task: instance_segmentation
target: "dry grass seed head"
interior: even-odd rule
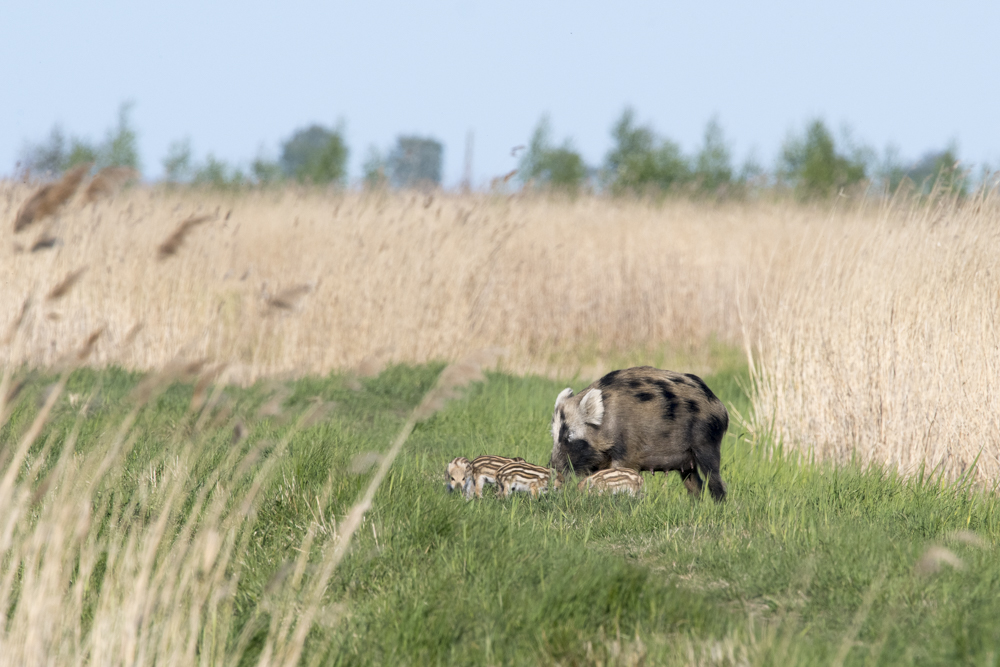
[[[54,248],[59,243],[59,239],[46,233],[40,236],[32,245],[30,248],[30,252],[34,253],[43,250]]]
[[[448,365],[442,372],[434,388],[426,394],[423,400],[415,410],[414,415],[418,421],[426,420],[442,409],[448,402],[460,396],[462,392],[469,384],[486,380],[483,371],[484,366],[495,365],[497,361],[505,352],[499,348],[488,348],[471,353],[461,360]]]
[[[132,326],[124,338],[122,344],[123,347],[127,347],[131,345],[135,340],[138,335],[143,328],[144,324],[140,322]]]
[[[83,267],[69,273],[65,278],[50,291],[46,298],[47,301],[52,301],[60,299],[67,294],[87,270],[88,267]]]
[[[207,357],[191,361],[176,359],[167,364],[157,372],[151,373],[141,380],[132,392],[132,399],[138,405],[144,405],[161,388],[174,382],[192,380],[208,362]]]
[[[191,410],[196,412],[204,406],[208,396],[208,389],[218,378],[225,369],[227,364],[221,363],[210,367],[203,372],[199,374],[192,396],[190,407]]]
[[[365,473],[380,462],[381,458],[377,452],[368,451],[360,453],[354,456],[348,467],[349,472],[356,475]]]
[[[175,230],[158,248],[158,259],[163,260],[175,254],[182,244],[185,238],[190,232],[195,227],[213,219],[213,216],[205,215],[199,216],[192,216],[180,224]]]
[[[106,328],[102,326],[91,333],[77,354],[77,359],[82,362],[88,358],[92,352],[97,342]]]
[[[85,204],[91,203],[102,196],[113,194],[118,188],[131,180],[137,179],[139,175],[137,171],[129,167],[105,167],[98,172],[84,191],[83,200]]]
[[[316,408],[311,415],[306,418],[301,424],[301,429],[307,429],[320,423],[327,421],[330,416],[337,406],[337,403],[333,401],[325,401],[318,397],[314,397],[314,400],[317,404]]]
[[[241,421],[237,421],[233,428],[233,432],[231,442],[234,445],[241,441],[245,437],[247,430],[243,423]]]
[[[258,418],[278,416],[282,413],[282,404],[291,396],[292,392],[289,387],[282,385],[278,385],[271,397],[266,403],[262,405],[258,411]]]
[[[357,377],[365,378],[374,377],[380,374],[385,367],[389,357],[396,349],[392,346],[384,346],[364,358],[355,369],[355,373]]]
[[[986,547],[986,543],[980,536],[969,530],[958,530],[947,535],[948,539],[978,548],[982,548]]]
[[[306,284],[301,284],[284,289],[277,294],[267,299],[268,306],[274,309],[287,310],[291,310],[294,306],[298,299],[311,291],[312,287]]]
[[[27,384],[27,378],[23,378],[14,384],[8,391],[3,401],[3,405],[10,405],[18,396]]]
[[[93,163],[85,163],[67,171],[60,180],[43,186],[36,191],[21,208],[15,219],[14,228],[15,233],[53,214],[67,202],[73,196],[86,174],[90,169]]]
[[[940,545],[932,545],[921,557],[915,565],[914,570],[917,574],[922,575],[934,574],[941,570],[942,565],[948,565],[957,570],[964,570],[964,563],[954,552]]]
[[[4,344],[7,345],[11,343],[23,323],[32,304],[31,296],[29,295],[23,303],[18,315],[11,324],[5,337]]]

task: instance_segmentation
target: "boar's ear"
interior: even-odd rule
[[[601,390],[597,389],[592,389],[585,394],[580,403],[580,409],[582,418],[585,423],[595,426],[599,426],[603,423],[604,409],[602,394]]]
[[[572,389],[568,387],[558,394],[555,404],[555,408],[558,409],[562,403],[574,395]]]

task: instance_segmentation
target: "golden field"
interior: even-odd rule
[[[773,430],[787,444],[819,458],[880,463],[910,474],[923,465],[956,477],[976,462],[975,478],[991,484],[1000,469],[997,382],[1000,358],[1000,203],[995,189],[961,200],[944,196],[923,200],[845,199],[813,206],[763,200],[717,204],[670,200],[660,204],[590,197],[573,200],[522,196],[333,193],[292,189],[229,193],[140,187],[86,204],[80,198],[14,234],[14,219],[33,189],[9,182],[0,185],[5,240],[0,246],[0,360],[9,365],[57,365],[99,331],[88,363],[152,370],[179,358],[225,363],[224,379],[246,384],[262,377],[348,370],[367,375],[387,363],[456,359],[473,350],[502,347],[504,370],[589,378],[620,364],[645,362],[709,372],[722,346],[750,352],[755,408],[747,427]],[[166,251],[161,249],[186,221],[192,221]]]

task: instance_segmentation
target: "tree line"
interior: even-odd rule
[[[811,119],[799,132],[791,132],[783,144],[774,168],[769,171],[752,157],[735,167],[731,147],[718,120],[713,118],[706,125],[701,144],[693,154],[685,154],[678,143],[637,121],[634,109],[626,108],[610,128],[612,144],[601,165],[588,165],[569,139],[555,143],[550,119],[543,115],[523,149],[516,175],[522,188],[565,193],[598,192],[616,195],[657,196],[673,193],[715,197],[736,196],[765,189],[784,191],[804,199],[823,198],[854,189],[876,187],[879,191],[894,192],[904,181],[925,192],[936,184],[964,191],[970,173],[963,168],[954,145],[928,152],[917,161],[905,162],[889,147],[880,158],[872,147],[856,143],[846,134],[838,139],[822,119]],[[173,142],[162,162],[165,183],[226,188],[253,187],[289,182],[318,186],[347,186],[349,149],[342,124],[330,127],[314,124],[293,131],[281,144],[278,160],[258,156],[245,168],[229,164],[210,154],[202,161],[195,160],[189,139]],[[66,135],[57,125],[47,139],[23,146],[17,168],[25,175],[58,175],[80,164],[91,163],[96,167],[121,166],[141,171],[136,131],[130,119],[131,104],[122,104],[117,121],[99,144]],[[367,188],[440,188],[444,145],[432,137],[401,135],[387,151],[371,148],[362,166],[361,184]],[[509,178],[493,180],[505,187]],[[990,172],[984,167],[981,177],[985,180]]]

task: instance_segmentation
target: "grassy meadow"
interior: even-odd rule
[[[1000,461],[998,374],[1000,203],[995,189],[971,196],[848,200],[813,206],[780,201],[708,202],[320,192],[288,189],[232,193],[137,188],[93,201],[71,200],[8,234],[0,249],[0,508],[0,664],[900,664],[996,664],[1000,655],[1000,520],[995,490]],[[590,497],[571,487],[542,498],[465,500],[444,490],[444,465],[455,456],[494,453],[547,462],[552,403],[567,383],[578,390],[609,369],[643,363],[700,374],[731,410],[721,470],[730,492],[725,504],[690,500],[677,476],[648,476],[640,499]],[[0,205],[8,231],[32,190],[22,184],[2,183]]]
[[[471,502],[444,491],[444,464],[454,456],[496,451],[544,463],[552,446],[546,427],[557,382],[539,377],[492,373],[415,427],[337,568],[328,567],[352,506],[373,474],[373,465],[441,373],[441,365],[392,366],[373,379],[336,375],[234,388],[199,397],[198,382],[158,384],[119,370],[72,372],[57,400],[58,377],[30,375],[4,427],[4,532],[2,656],[5,662],[220,664],[899,664],[993,664],[1000,635],[995,619],[1000,615],[1000,508],[994,495],[934,477],[903,479],[877,469],[809,463],[732,428],[724,443],[723,473],[731,494],[724,505],[689,500],[677,475],[648,477],[644,498],[590,496],[571,488],[539,500],[486,498]],[[723,400],[746,411],[745,370],[731,367],[705,378]],[[11,455],[47,406],[49,417],[30,447]]]

